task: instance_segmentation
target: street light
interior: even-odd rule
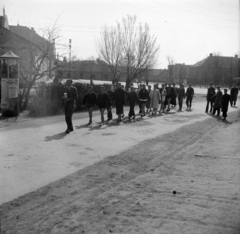
[[[70,77],[70,72],[71,58],[71,39],[69,39],[69,80],[71,76]]]

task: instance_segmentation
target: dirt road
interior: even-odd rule
[[[105,233],[206,233],[238,234],[240,230],[239,175],[240,156],[239,135],[240,131],[239,112],[231,110],[228,120],[224,122],[203,113],[205,103],[198,103],[192,112],[173,113],[159,117],[155,117],[132,123],[127,122],[119,127],[114,123],[103,129],[96,125],[92,129],[80,127],[72,134],[64,138],[49,133],[55,129],[58,133],[63,123],[56,123],[51,129],[49,125],[41,127],[41,131],[29,128],[20,129],[24,135],[32,131],[30,136],[35,141],[41,139],[44,145],[39,151],[33,152],[37,155],[32,158],[28,168],[25,161],[19,171],[15,170],[18,164],[13,159],[6,162],[11,163],[15,172],[23,176],[17,179],[16,185],[31,175],[28,181],[30,184],[27,189],[34,190],[33,182],[42,181],[36,186],[52,181],[56,181],[1,206],[1,221],[3,233]],[[27,148],[23,154],[17,154],[20,159],[26,157]],[[9,129],[6,133],[14,139],[14,133]],[[17,185],[18,189],[13,188],[17,195],[21,186]],[[76,172],[63,178],[61,176],[69,174],[71,170]],[[25,173],[23,169],[25,164],[29,171]],[[32,150],[41,145],[31,145]],[[49,174],[49,169],[58,172]],[[51,149],[52,155],[46,154]],[[18,144],[17,149],[23,147]],[[13,155],[6,158],[14,158],[13,151]],[[59,153],[54,154],[57,148]],[[68,150],[72,153],[65,154]],[[70,166],[67,171],[66,165]]]

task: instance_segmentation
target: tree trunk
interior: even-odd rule
[[[127,91],[130,87],[131,82],[130,78],[127,77],[126,82],[125,88]]]
[[[28,85],[27,90],[24,96],[24,102],[22,106],[20,107],[20,111],[23,111],[27,109],[29,101],[30,92],[32,87],[34,83],[35,82],[29,82]]]

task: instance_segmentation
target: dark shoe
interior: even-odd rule
[[[64,132],[67,134],[71,132],[71,131],[72,130],[68,129]]]
[[[74,129],[69,129],[70,132],[74,131]]]
[[[135,116],[134,117],[133,115],[132,120],[135,120]]]

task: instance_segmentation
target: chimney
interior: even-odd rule
[[[210,53],[210,57],[212,57],[212,55],[214,54]]]
[[[32,27],[31,26],[31,30],[35,32],[34,28]]]
[[[238,58],[238,55],[236,53],[235,58]]]

